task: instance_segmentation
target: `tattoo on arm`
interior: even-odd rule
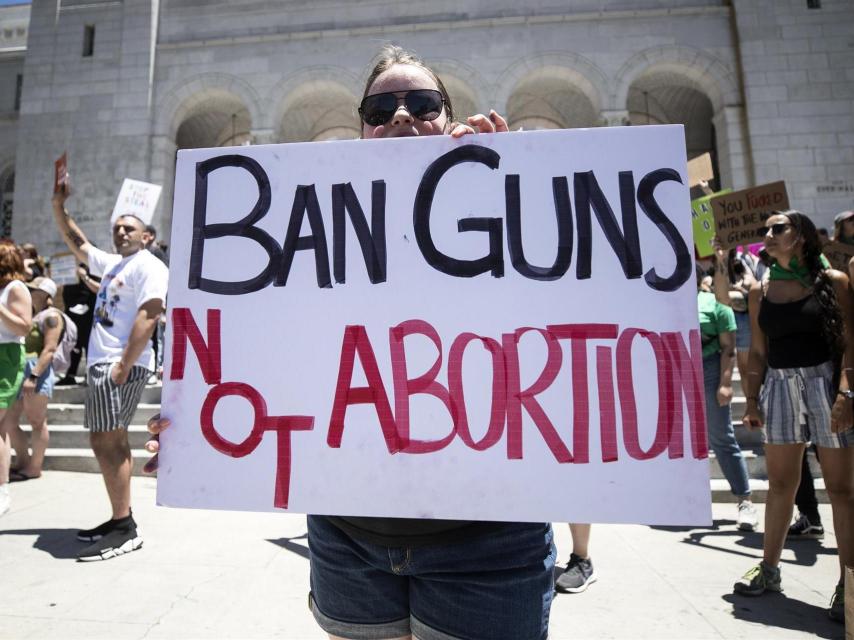
[[[81,248],[85,241],[79,234],[72,230],[70,230],[66,233],[69,239],[76,247]]]
[[[59,325],[58,319],[52,315],[45,318],[45,324],[47,328],[54,329],[58,327]]]

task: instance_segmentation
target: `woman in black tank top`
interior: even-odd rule
[[[850,338],[852,315],[848,276],[830,268],[823,256],[815,225],[804,215],[795,211],[777,212],[766,220],[765,250],[772,263],[767,278],[753,286],[749,295],[752,337],[747,373],[743,381],[747,402],[743,423],[750,428],[766,427],[767,443],[765,447],[769,484],[765,518],[764,559],[733,586],[736,593],[749,596],[781,590],[779,563],[788,528],[800,475],[802,458],[807,441],[818,445],[826,488],[832,504],[841,569],[854,564],[854,415],[850,389],[854,389],[854,342]],[[841,578],[831,599],[830,617],[845,620]]]

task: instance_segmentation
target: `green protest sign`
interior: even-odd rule
[[[714,253],[713,243],[713,239],[716,233],[715,221],[712,207],[710,201],[714,198],[724,194],[729,193],[732,189],[726,189],[721,191],[692,200],[692,222],[694,241],[697,251],[698,256],[702,258],[710,256]]]

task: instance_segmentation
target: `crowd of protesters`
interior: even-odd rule
[[[745,428],[765,428],[769,488],[765,513],[763,560],[734,585],[734,592],[748,597],[782,589],[779,562],[784,539],[822,538],[823,532],[805,447],[815,446],[831,502],[841,567],[854,564],[854,479],[852,399],[854,395],[854,347],[849,274],[831,269],[821,253],[822,236],[805,214],[784,210],[769,217],[762,251],[716,249],[711,259],[697,261],[697,295],[709,444],[737,501],[736,527],[754,532],[760,523],[753,503],[746,460],[736,438],[731,409],[734,371],[739,373],[746,396]],[[9,481],[39,478],[49,438],[45,412],[55,384],[76,384],[83,349],[87,350],[86,426],[107,487],[113,517],[95,528],[78,531],[77,538],[90,544],[77,555],[82,560],[102,560],[135,550],[143,544],[129,505],[132,462],[126,433],[143,388],[157,366],[158,329],[166,295],[166,255],[156,243],[156,231],[131,215],[118,218],[113,225],[114,254],[93,247],[64,207],[69,194],[62,189],[53,196],[53,214],[61,236],[80,264],[77,283],[65,286],[60,297],[47,265],[33,245],[0,245],[0,515],[9,508]],[[311,572],[310,606],[319,625],[334,637],[479,637],[546,638],[553,590],[578,594],[597,579],[588,552],[590,524],[569,524],[574,547],[565,570],[557,570],[552,524],[449,521],[309,515],[308,520]],[[451,100],[438,75],[407,51],[387,47],[369,75],[359,109],[363,138],[501,132],[509,128],[497,112],[455,121]],[[854,245],[854,211],[838,215],[832,239]],[[831,598],[830,617],[844,619],[844,593],[841,579]],[[169,427],[169,420],[152,419],[148,428],[154,435]],[[32,426],[29,439],[18,423],[23,412]],[[10,469],[10,444],[16,450],[16,468]],[[160,447],[155,438],[146,445],[153,453]],[[792,523],[793,504],[800,512]]]

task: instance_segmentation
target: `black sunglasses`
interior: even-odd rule
[[[358,110],[363,121],[370,126],[379,126],[389,121],[395,113],[401,100],[410,114],[423,121],[432,121],[440,116],[445,101],[440,91],[421,89],[402,92],[392,92],[376,94],[364,98]]]
[[[766,228],[771,231],[772,236],[777,236],[783,234],[785,230],[793,225],[790,223],[774,223]]]

